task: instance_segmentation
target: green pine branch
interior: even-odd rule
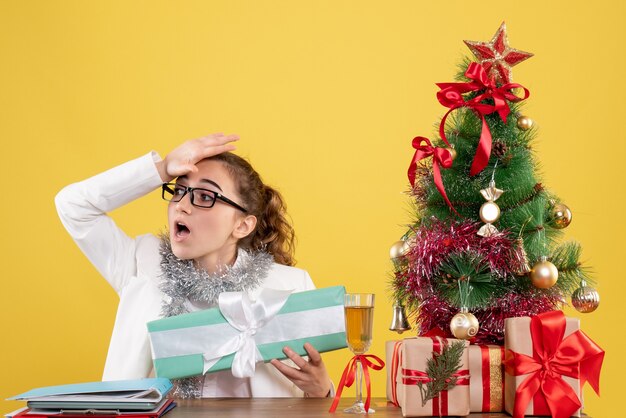
[[[466,346],[465,341],[456,341],[450,344],[445,339],[441,354],[434,352],[432,356],[427,362],[426,373],[430,380],[427,384],[418,381],[418,386],[421,394],[422,402],[422,406],[425,406],[428,401],[434,399],[444,390],[450,390],[456,386],[458,379],[454,374],[461,368],[461,357]]]
[[[578,288],[583,278],[587,283],[592,284],[595,282],[591,276],[591,272],[581,264],[580,257],[582,249],[579,243],[575,242],[565,242],[554,249],[550,258],[552,263],[556,266],[559,273],[559,277],[555,287],[565,295],[571,295],[574,290]]]
[[[478,254],[471,252],[463,252],[461,253],[453,253],[449,255],[446,261],[442,264],[436,277],[437,289],[441,296],[448,301],[451,305],[459,307],[463,306],[471,309],[484,306],[488,304],[498,292],[496,292],[497,288],[492,279],[492,273],[486,260]],[[466,282],[473,288],[467,295],[460,295],[459,280]],[[466,306],[461,302],[466,298]]]

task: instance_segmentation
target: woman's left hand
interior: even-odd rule
[[[276,359],[271,360],[271,364],[275,367],[286,377],[307,394],[311,397],[325,397],[329,394],[331,387],[331,381],[319,352],[309,343],[305,343],[304,347],[309,357],[309,362],[295,352],[289,347],[285,347],[283,351],[299,368],[294,368],[287,365]]]

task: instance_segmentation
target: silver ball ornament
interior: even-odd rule
[[[574,291],[571,297],[571,301],[574,308],[578,311],[582,313],[589,313],[595,311],[598,307],[600,302],[600,298],[599,294],[595,288],[588,286],[585,281],[582,281],[580,287]]]

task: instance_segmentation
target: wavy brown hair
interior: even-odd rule
[[[295,232],[289,221],[284,200],[279,192],[271,187],[264,184],[260,176],[248,161],[239,156],[228,152],[207,158],[210,160],[221,161],[225,166],[234,179],[238,194],[243,199],[243,205],[247,210],[249,214],[256,216],[258,224],[252,233],[239,241],[238,245],[242,248],[255,250],[264,249],[271,254],[276,262],[284,265],[293,266],[295,262],[293,255],[295,247]]]

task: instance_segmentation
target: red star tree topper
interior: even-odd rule
[[[465,40],[464,42],[470,49],[488,74],[490,78],[492,78],[497,82],[504,84],[511,82],[511,67],[533,56],[532,53],[519,50],[509,47],[506,30],[505,22],[503,22],[490,42],[478,42]]]

